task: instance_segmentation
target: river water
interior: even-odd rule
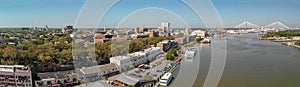
[[[218,87],[300,87],[300,49],[286,46],[279,43],[266,40],[257,40],[256,38],[258,34],[253,33],[249,34],[246,34],[227,36],[227,42],[226,49],[227,51],[226,62],[223,74],[219,82]],[[196,87],[203,87],[206,78],[208,73],[211,61],[211,49],[213,45],[218,45],[218,43],[208,46],[203,46],[200,52],[201,56],[200,65],[197,78],[193,86]],[[214,41],[214,39],[211,40]]]

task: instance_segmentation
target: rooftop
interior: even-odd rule
[[[0,71],[9,72],[29,72],[30,71],[29,67],[22,65],[0,65]]]
[[[38,73],[37,75],[41,80],[52,79],[58,79],[69,78],[73,78],[77,77],[75,73],[75,71],[71,70],[70,71],[66,71],[54,72]]]
[[[120,76],[115,79],[117,80],[128,85],[134,85],[138,83],[138,82],[142,80],[142,79],[134,76],[123,74],[120,75]]]
[[[102,65],[92,67],[84,68],[80,70],[85,74],[93,74],[98,73],[102,71],[106,71],[111,70],[117,68],[116,64],[112,63],[108,64]]]
[[[101,65],[99,68],[100,71],[105,71],[110,70],[116,68],[117,68],[116,64],[112,63],[104,65]]]
[[[164,40],[159,43],[165,43],[165,44],[169,43],[169,40]]]
[[[123,60],[128,59],[130,58],[127,56],[114,56],[116,57],[111,57],[111,58],[119,60]]]
[[[133,58],[131,57],[143,56],[147,54],[144,52],[138,51],[140,52],[136,52],[129,54],[128,53],[128,57]]]

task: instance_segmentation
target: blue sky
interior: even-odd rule
[[[122,27],[154,27],[159,26],[161,21],[170,21],[172,27],[177,27],[184,26],[186,25],[182,22],[183,21],[179,22],[181,17],[189,26],[194,27],[203,27],[201,20],[190,8],[178,0],[122,0],[112,7],[108,12],[102,21],[99,27],[114,27],[118,25],[120,21],[124,19]],[[66,25],[74,25],[78,14],[85,1],[86,0],[0,0],[0,27],[30,26],[32,25],[39,26],[43,26],[47,25],[50,27],[62,27]],[[246,20],[254,23],[258,25],[265,25],[273,22],[278,20],[291,27],[300,27],[300,0],[212,0],[212,2],[215,6],[220,15],[222,21],[225,27],[232,27]],[[162,10],[152,9],[147,9],[139,11],[129,16],[127,15],[141,8],[148,8],[150,7],[160,7],[170,11],[168,12]]]

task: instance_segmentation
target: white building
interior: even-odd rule
[[[206,31],[198,30],[194,31],[190,34],[195,35],[197,35],[199,38],[199,35],[202,39],[203,38],[206,36]]]
[[[120,71],[121,72],[126,71],[130,69],[134,68],[133,63],[130,57],[126,56],[117,56],[115,57],[111,57],[110,59],[110,63],[115,63],[118,67]]]
[[[155,60],[156,56],[158,56],[160,53],[160,48],[158,47],[152,47],[150,48],[142,50],[144,51],[140,51],[132,53],[131,53],[125,56],[121,56],[111,57],[110,59],[110,63],[115,63],[117,65],[121,72],[127,71],[134,68],[135,67],[142,64],[149,62],[153,60]]]
[[[162,28],[167,32],[169,32],[170,24],[169,22],[162,22],[161,27]]]
[[[158,47],[153,47],[149,48],[144,50],[144,51],[146,54],[147,59],[151,61],[155,60],[156,56],[157,56],[161,53],[161,49]]]

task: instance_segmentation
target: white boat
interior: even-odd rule
[[[160,82],[159,84],[163,86],[167,86],[172,80],[173,78],[172,74],[168,72],[169,73],[166,73],[161,77]]]
[[[192,48],[188,48],[185,53],[185,59],[188,60],[193,60],[195,55],[196,55],[197,51],[197,48],[191,47]]]
[[[206,38],[205,37],[202,41],[202,43],[210,43],[211,42],[210,39]]]

